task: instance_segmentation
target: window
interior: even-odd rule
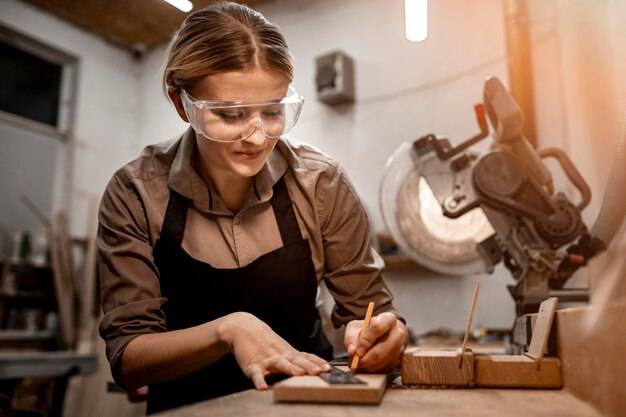
[[[8,122],[63,138],[69,134],[73,110],[76,68],[77,60],[66,54],[11,30],[0,26],[0,119]]]

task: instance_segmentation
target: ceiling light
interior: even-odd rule
[[[428,0],[404,0],[405,10],[405,35],[408,40],[414,42],[424,41],[427,37],[428,33]]]
[[[168,3],[172,5],[180,10],[184,12],[189,12],[193,7],[193,5],[190,1],[186,0],[164,0]]]

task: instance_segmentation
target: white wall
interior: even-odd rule
[[[40,134],[6,123],[0,123],[0,194],[2,202],[0,206],[0,257],[7,256],[13,248],[12,236],[17,232],[28,232],[32,241],[45,222],[40,216],[49,216],[53,211],[52,207],[55,196],[55,184],[59,182],[62,177],[60,168],[67,165],[65,158],[67,147],[61,142],[57,140],[52,140],[46,135]],[[28,209],[24,202],[24,197],[31,201],[39,214],[35,214],[32,209]]]
[[[30,5],[14,0],[1,0],[0,5],[0,22],[5,26],[78,58],[79,62],[76,102],[77,106],[73,134],[68,143],[67,156],[70,163],[63,168],[67,175],[61,175],[59,179],[63,183],[59,188],[54,204],[55,210],[66,209],[70,217],[72,234],[80,236],[85,234],[87,227],[87,216],[90,195],[101,195],[112,173],[136,153],[129,145],[138,133],[137,106],[140,70],[129,54],[82,30],[68,24]]]
[[[616,140],[620,107],[626,81],[623,62],[626,58],[623,46],[623,37],[626,33],[623,27],[626,2],[579,0],[574,1],[552,0],[529,0],[531,38],[533,53],[533,74],[535,85],[535,104],[537,108],[537,135],[540,146],[556,146],[564,149],[589,183],[593,193],[592,202],[584,214],[587,221],[592,224],[599,209],[606,179],[611,167],[612,156]],[[622,71],[618,69],[621,60]]]

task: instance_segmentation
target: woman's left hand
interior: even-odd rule
[[[364,324],[364,320],[353,320],[347,324],[344,339],[344,345],[348,354],[352,357],[356,354],[360,356],[358,370],[369,372],[390,372],[400,366],[401,356],[404,350],[408,332],[404,324],[393,313],[385,312],[372,318],[369,326],[359,340],[359,334]]]

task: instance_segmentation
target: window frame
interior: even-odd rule
[[[23,128],[29,129],[66,142],[71,135],[73,128],[76,104],[76,98],[78,71],[78,59],[74,56],[18,32],[0,23],[0,40],[13,47],[47,61],[61,66],[61,81],[59,97],[57,123],[56,127],[25,117],[4,111],[0,109],[0,122],[8,123]]]

